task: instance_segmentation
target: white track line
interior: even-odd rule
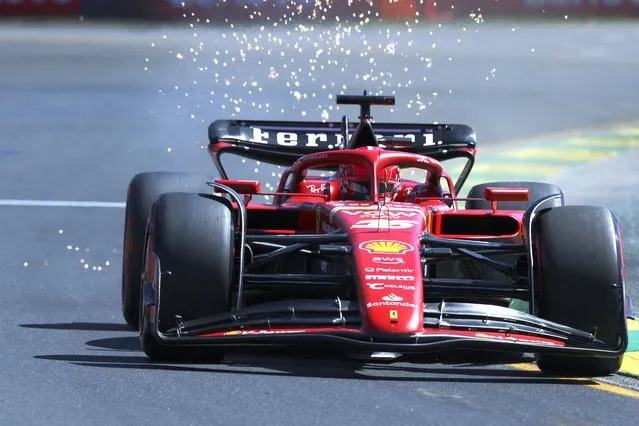
[[[74,207],[97,208],[125,208],[125,202],[112,202],[90,201],[74,201],[52,200],[30,200],[8,199],[0,199],[0,206],[39,207]]]

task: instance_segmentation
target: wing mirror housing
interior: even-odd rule
[[[521,202],[528,201],[530,197],[529,190],[528,188],[504,188],[488,187],[484,189],[484,199],[490,202],[494,214],[496,211],[498,201],[499,202]]]
[[[261,189],[261,185],[259,181],[251,180],[236,180],[216,179],[215,182],[229,187],[231,188],[239,194],[248,195],[254,195],[259,193]],[[223,192],[222,190],[216,188],[216,191]]]
[[[254,180],[238,180],[216,179],[215,182],[229,187],[235,191],[239,194],[244,195],[244,201],[245,205],[248,205],[252,199],[253,195],[260,193],[261,187],[261,182]],[[216,188],[215,191],[220,193],[224,193],[226,191]]]

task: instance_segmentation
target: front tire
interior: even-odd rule
[[[628,341],[625,316],[623,266],[621,243],[618,225],[612,213],[606,208],[594,206],[565,206],[542,210],[534,220],[532,231],[534,250],[536,257],[535,273],[538,304],[538,315],[542,318],[592,333],[610,348],[614,348]],[[571,376],[603,376],[616,373],[621,366],[623,355],[611,358],[555,355],[539,353],[536,358],[538,366],[545,374]]]
[[[232,217],[232,208],[228,200],[216,196],[201,194],[171,193],[160,196],[153,205],[149,228],[145,277],[153,279],[153,286],[157,295],[153,301],[145,300],[142,309],[141,346],[147,356],[156,361],[202,361],[219,362],[224,356],[224,351],[214,348],[165,345],[155,337],[152,328],[156,327],[161,334],[176,326],[176,315],[184,322],[224,313],[230,310],[230,294],[233,271],[234,229]]]
[[[128,186],[125,215],[121,301],[123,317],[128,325],[137,330],[139,326],[140,294],[141,289],[140,285],[144,259],[144,248],[147,224],[153,203],[159,195],[170,192],[205,193],[211,193],[211,188],[205,183],[216,179],[211,176],[192,173],[170,172],[145,172],[134,176]]]

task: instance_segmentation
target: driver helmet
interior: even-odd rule
[[[363,167],[349,164],[340,166],[338,172],[338,177],[340,185],[340,190],[342,198],[349,200],[371,201],[370,184],[371,179],[367,170]],[[398,166],[389,166],[380,170],[378,174],[378,197],[383,198],[387,201],[393,201],[397,196],[401,189],[400,176],[400,170]]]

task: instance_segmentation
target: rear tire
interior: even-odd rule
[[[122,291],[121,300],[123,317],[128,325],[137,330],[139,326],[140,294],[141,275],[143,270],[144,247],[146,234],[147,221],[154,201],[159,195],[169,192],[211,193],[211,188],[205,183],[216,179],[211,176],[201,174],[174,172],[146,172],[135,175],[129,183],[126,204],[124,234],[122,282]]]
[[[561,198],[550,200],[540,207],[548,207],[561,206],[565,204],[564,196],[562,190],[557,185],[541,182],[517,181],[498,181],[479,184],[472,187],[468,194],[468,198],[484,198],[484,189],[488,187],[505,188],[527,188],[529,191],[529,200],[524,202],[503,202],[497,204],[497,210],[526,210],[538,200],[545,197],[557,194],[561,194]],[[510,307],[521,311],[528,312],[528,301],[509,298],[501,298],[490,302],[497,305]],[[473,268],[478,271],[477,276],[497,280],[504,279],[503,275],[497,272],[492,268],[472,262]],[[470,210],[492,210],[491,202],[484,200],[467,200],[465,203],[465,209]],[[491,257],[497,260],[514,265],[522,260],[520,255],[505,254]]]
[[[504,181],[502,182],[492,182],[476,185],[471,188],[468,194],[468,198],[483,198],[484,194],[484,189],[488,187],[505,188],[525,188],[529,189],[529,200],[524,202],[506,202],[498,204],[498,210],[525,210],[538,200],[544,197],[556,194],[561,194],[561,199],[553,200],[545,204],[544,207],[551,207],[565,205],[563,192],[557,185],[540,182],[512,181]],[[467,200],[465,203],[465,209],[472,210],[488,210],[492,209],[491,202],[484,200]]]
[[[145,277],[153,277],[155,291],[159,293],[153,301],[145,300],[142,313],[141,342],[142,348],[148,357],[156,361],[195,361],[218,362],[224,357],[224,351],[216,348],[165,345],[156,339],[151,329],[155,321],[154,310],[158,308],[157,327],[160,332],[165,332],[176,326],[176,315],[180,315],[183,322],[224,313],[230,311],[230,292],[233,268],[234,232],[231,204],[226,199],[212,195],[179,193],[162,194],[153,205],[150,221],[147,249],[147,269],[155,266],[152,256],[159,261],[160,275],[151,270],[145,271]],[[153,310],[147,303],[156,303]]]
[[[623,259],[618,225],[612,213],[606,208],[594,206],[565,206],[542,210],[534,220],[532,232],[536,260],[535,269],[538,315],[542,318],[592,333],[612,348],[627,340],[624,298],[624,282],[622,274]],[[555,355],[541,353],[536,356],[538,366],[545,374],[571,376],[603,376],[616,373],[621,366],[623,355],[611,358]]]

